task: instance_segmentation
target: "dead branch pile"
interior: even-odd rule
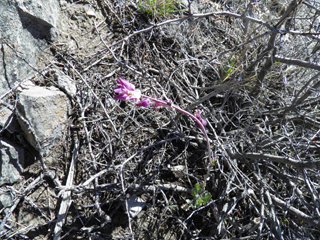
[[[159,15],[147,14],[138,7],[139,1],[97,1],[91,0],[77,4],[90,4],[105,17],[104,22],[96,22],[91,28],[97,44],[89,47],[95,51],[82,55],[69,51],[64,44],[53,45],[55,64],[78,82],[78,94],[75,98],[69,140],[74,149],[74,156],[64,163],[60,179],[65,185],[53,186],[63,203],[71,204],[69,211],[61,210],[67,216],[60,235],[69,237],[139,239],[303,239],[320,239],[320,180],[319,173],[320,165],[319,56],[319,23],[320,4],[313,1],[263,1],[259,3],[251,1],[194,1],[191,6],[177,6],[179,13]],[[129,80],[146,95],[170,99],[182,108],[192,112],[199,108],[208,123],[207,128],[214,159],[209,161],[206,154],[206,143],[201,131],[195,128],[192,120],[169,109],[135,108],[134,102],[114,101],[116,80],[120,77]],[[191,191],[196,183],[205,183],[207,192],[212,196],[210,202],[197,209],[192,208],[185,200],[192,199]],[[134,195],[139,196],[147,204],[136,218],[127,211],[129,198]],[[67,182],[70,167],[74,175],[73,182]],[[208,170],[210,177],[203,179]],[[50,226],[55,226],[54,218]]]

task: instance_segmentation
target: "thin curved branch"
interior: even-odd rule
[[[308,68],[314,69],[320,71],[320,65],[316,64],[301,60],[297,59],[293,59],[281,57],[276,55],[275,57],[274,55],[274,61],[275,61],[291,65],[295,65],[303,67]]]
[[[295,208],[288,203],[271,194],[270,195],[274,204],[287,210],[288,211],[300,220],[301,220],[310,224],[318,228],[320,225],[320,220],[314,217],[310,216]]]
[[[257,160],[261,159],[264,160],[271,160],[269,161],[290,165],[300,169],[305,168],[320,168],[320,161],[299,161],[289,157],[281,156],[277,156],[268,154],[252,153],[245,153],[239,154],[241,153],[236,153],[232,154],[229,149],[227,150],[230,157],[236,159],[240,160],[245,159],[252,159]]]

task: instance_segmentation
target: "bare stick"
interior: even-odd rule
[[[66,216],[71,203],[72,202],[71,197],[71,191],[65,191],[62,195],[62,200],[58,215],[57,221],[54,230],[54,240],[60,240],[61,237],[62,227],[65,221]],[[71,160],[69,172],[66,184],[67,188],[68,187],[72,186],[74,174],[75,172],[75,165],[79,148],[79,142],[77,141],[76,140],[73,152],[72,160]]]
[[[274,56],[274,61],[285,63],[291,65],[295,65],[303,67],[308,68],[314,69],[320,71],[320,65],[311,63],[306,61],[295,59],[291,59],[278,56]]]
[[[298,100],[298,96],[302,93],[302,91],[306,89],[309,84],[314,80],[318,78],[320,75],[320,73],[318,73],[309,80],[308,81],[300,90],[297,94],[297,95],[294,100],[292,104],[292,106],[297,106],[304,102],[304,100],[308,98],[312,93],[315,90],[320,87],[320,81],[316,81],[316,82],[309,90],[308,89],[304,95],[302,95]]]
[[[320,168],[320,161],[300,161],[293,159],[289,157],[281,156],[277,156],[268,154],[250,153],[245,153],[241,154],[239,153],[231,154],[230,150],[226,150],[229,152],[230,157],[237,159],[242,159],[246,158],[253,159],[258,159],[269,160],[271,161],[290,165],[300,169],[305,168]]]
[[[315,218],[310,216],[295,208],[288,203],[280,199],[272,194],[270,194],[274,204],[283,208],[288,211],[292,214],[299,219],[312,225],[317,228],[319,227],[320,223],[320,222],[319,218]]]
[[[282,237],[280,223],[276,214],[274,204],[273,206],[271,195],[269,191],[270,190],[266,190],[265,194],[267,197],[267,198],[271,212],[271,216],[272,222],[274,226],[272,227],[275,229],[272,229],[271,228],[276,236],[277,234],[276,239],[284,240],[283,235]]]

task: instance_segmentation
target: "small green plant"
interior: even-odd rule
[[[283,223],[285,226],[289,226],[290,222],[289,223],[288,219],[285,218],[283,221]]]
[[[177,209],[178,206],[173,204],[170,204],[169,207],[172,211],[173,210]]]
[[[192,208],[197,209],[204,205],[206,205],[211,199],[212,195],[205,190],[205,185],[203,182],[202,184],[196,183],[195,187],[191,190],[191,194],[192,194],[193,198],[192,200],[188,199],[186,200],[187,202]]]
[[[228,64],[227,65],[228,67],[223,77],[223,81],[225,80],[234,69],[234,64],[235,66],[236,62],[235,60],[228,60]]]
[[[180,12],[185,10],[179,10],[177,9],[177,5],[181,5],[181,2],[178,0],[140,0],[140,5],[137,7],[141,10],[151,15],[163,15],[175,13]]]

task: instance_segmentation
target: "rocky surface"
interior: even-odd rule
[[[41,87],[37,86],[23,91],[19,94],[19,98],[17,108],[21,116],[18,120],[25,135],[30,144],[40,152],[46,153],[61,140],[62,132],[67,119],[68,107],[68,99],[64,93],[53,87],[49,88]]]
[[[11,143],[7,140],[2,138],[0,138],[0,162],[1,166],[0,171],[0,186],[7,184],[12,184],[21,180],[22,178],[21,174],[23,173],[24,161],[24,152],[23,148]]]
[[[6,106],[1,106],[0,109],[0,129],[5,129],[11,133],[12,135],[17,128],[17,122],[15,117],[13,111]]]
[[[57,38],[57,33],[56,28],[60,9],[58,0],[34,0],[30,1],[22,0],[16,0],[14,1],[0,1],[0,24],[1,28],[0,35],[1,43],[0,50],[0,96],[2,95],[13,87],[20,81],[33,75],[38,65],[38,56],[45,48],[48,42],[53,41]]]
[[[54,79],[61,90],[65,92],[68,96],[73,97],[77,96],[76,95],[77,90],[75,82],[68,76],[64,74],[64,73],[57,69],[56,69],[52,71],[54,78]]]
[[[70,108],[70,99],[76,96],[75,82],[58,69],[50,69],[52,86],[36,86],[35,82],[40,81],[46,78],[44,74],[39,72],[39,56],[48,45],[58,39],[58,24],[60,9],[60,0],[16,0],[12,1],[0,1],[0,86],[0,100],[3,104],[0,109],[0,131],[4,137],[0,137],[0,186],[4,186],[0,192],[0,205],[6,215],[5,220],[1,221],[0,230],[2,234],[6,223],[13,227],[16,221],[27,226],[43,224],[44,214],[37,216],[34,211],[33,198],[47,203],[48,197],[41,194],[44,190],[32,192],[27,198],[26,194],[34,187],[27,188],[19,194],[19,198],[23,197],[28,203],[18,210],[18,215],[13,216],[10,209],[13,204],[15,209],[20,200],[14,197],[15,192],[9,189],[16,183],[24,185],[23,180],[28,175],[38,173],[40,161],[34,161],[38,151],[43,156],[49,156],[44,159],[48,167],[56,166],[56,158],[59,154],[51,153],[51,151],[61,140]],[[33,182],[37,185],[42,179],[38,178]],[[15,102],[10,101],[15,93]],[[39,211],[47,211],[40,206]],[[50,200],[49,206],[55,201]],[[16,140],[15,143],[7,139]]]
[[[1,191],[0,194],[0,207],[6,208],[5,209],[6,215],[8,211],[7,207],[8,208],[12,205],[13,199],[13,197],[11,193],[9,192],[11,191]]]

